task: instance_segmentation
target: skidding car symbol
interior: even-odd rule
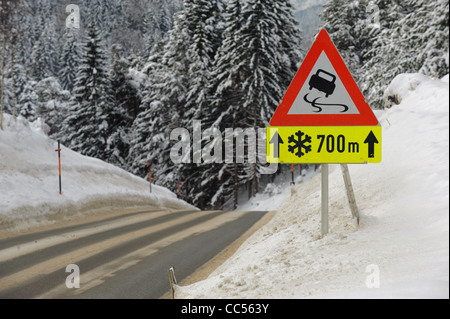
[[[326,94],[326,98],[328,98],[328,96],[333,94],[336,87],[335,80],[336,82],[336,76],[328,72],[321,69],[319,69],[311,78],[309,82],[309,86],[311,91],[313,87],[314,88]],[[325,78],[322,76],[325,75]]]

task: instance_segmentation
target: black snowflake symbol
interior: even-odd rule
[[[310,145],[306,147],[306,144],[311,143],[311,136],[307,135],[301,131],[299,131],[293,135],[289,137],[289,144],[294,143],[294,145],[289,145],[288,150],[293,154],[294,154],[300,158],[311,151],[312,149]],[[296,140],[295,136],[296,134],[297,138]],[[297,153],[294,152],[297,150]]]

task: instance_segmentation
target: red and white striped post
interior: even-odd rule
[[[152,164],[150,163],[146,163],[148,164],[144,164],[144,166],[149,167],[149,175],[148,175],[150,187],[150,193],[152,193],[152,186],[151,171],[151,166]]]

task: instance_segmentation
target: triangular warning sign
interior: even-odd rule
[[[270,122],[270,126],[361,126],[378,125],[378,121],[373,112],[367,103],[337,50],[326,31],[322,30],[319,34],[288,89],[282,101]]]

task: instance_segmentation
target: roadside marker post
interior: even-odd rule
[[[291,185],[295,185],[294,172],[294,164],[291,164],[291,172],[292,178]]]
[[[179,182],[178,185],[177,198],[180,198],[181,190],[181,186],[185,183],[183,182]]]
[[[322,237],[328,233],[328,198],[329,192],[328,194],[329,186],[328,182],[329,178],[329,169],[328,164],[322,164],[321,167],[321,201],[322,199],[321,206],[321,235]]]
[[[59,173],[59,194],[62,195],[62,190],[61,173],[61,152],[60,141],[58,141],[58,149],[55,150],[55,152],[58,152],[58,157]]]
[[[152,164],[150,163],[144,164],[145,167],[149,167],[149,175],[148,175],[150,187],[150,193],[152,193],[152,185],[151,170],[151,166]]]
[[[172,299],[175,299],[175,288],[177,284],[177,280],[176,280],[174,267],[170,267],[168,271],[169,280],[171,291]]]
[[[319,33],[273,116],[267,129],[266,159],[268,163],[292,164],[322,164],[321,177],[322,186],[321,217],[321,233],[323,238],[328,232],[328,202],[329,198],[328,187],[329,164],[341,164],[348,199],[353,218],[358,224],[360,218],[351,182],[347,164],[357,164],[380,163],[382,159],[382,129],[378,120],[362,94],[327,32],[323,29]]]

